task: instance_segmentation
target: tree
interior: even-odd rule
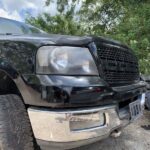
[[[75,19],[76,15],[75,7],[76,7],[79,2],[75,0],[70,4],[69,4],[68,0],[57,0],[57,13],[55,16],[51,16],[49,13],[45,13],[41,14],[37,17],[30,17],[26,19],[27,22],[35,26],[44,30],[49,33],[69,34],[72,35],[80,35],[84,34],[85,31],[84,30],[81,26],[81,24]],[[47,6],[54,2],[52,1],[54,0],[47,0],[46,3]]]
[[[150,5],[149,0],[127,0],[125,1],[117,0],[62,0],[57,0],[57,13],[54,17],[47,13],[41,14],[35,18],[31,17],[27,19],[27,22],[40,28],[50,33],[55,33],[77,35],[86,35],[84,34],[100,35],[110,37],[119,40],[128,45],[134,50],[139,60],[140,67],[141,73],[150,74],[150,16]],[[54,0],[47,0],[46,3],[47,6],[52,4]]]
[[[45,24],[47,24],[47,26],[52,23],[52,27],[53,26],[57,27],[55,29],[58,31],[54,32],[56,30],[47,30],[45,31],[50,31],[52,33],[63,33],[61,32],[60,32],[60,28],[64,28],[64,21],[66,26],[67,26],[71,23],[75,25],[70,30],[70,28],[65,31],[63,30],[66,34],[70,33],[70,31],[75,29],[76,31],[79,30],[76,34],[77,35],[87,34],[100,35],[105,35],[107,32],[109,30],[119,22],[119,21],[122,17],[123,9],[120,2],[119,1],[115,2],[115,0],[97,0],[99,1],[93,0],[65,0],[57,0],[57,13],[54,17],[47,13],[40,15],[36,18],[30,18],[26,21],[36,26],[41,27],[45,30]],[[51,5],[53,2],[53,0],[47,0],[45,5]],[[55,26],[56,24],[59,26]],[[44,29],[43,27],[44,24]]]
[[[130,1],[130,3],[126,1],[127,2],[123,4],[126,11],[122,20],[113,30],[108,34],[115,38],[129,45],[135,52],[139,60],[140,67],[141,73],[148,74],[150,74],[150,30],[150,3],[147,1],[142,0],[144,1],[139,0],[135,2],[134,0]]]
[[[49,14],[45,13],[41,15],[40,14],[37,18],[29,17],[31,18],[27,19],[27,22],[49,33],[58,34],[56,33],[62,34],[79,35],[83,34],[84,32],[81,28],[80,24],[79,24],[73,20],[71,19],[73,18],[63,15],[50,16]]]

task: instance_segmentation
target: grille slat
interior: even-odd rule
[[[108,83],[112,85],[116,85],[120,84],[123,85],[133,83],[139,79],[138,63],[136,58],[132,52],[128,49],[110,46],[109,47],[101,44],[101,43],[96,42],[97,50],[98,57],[99,57],[103,72],[104,76],[104,78]]]

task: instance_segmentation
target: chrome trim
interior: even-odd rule
[[[94,138],[83,140],[71,142],[64,142],[66,143],[62,142],[50,142],[37,139],[36,142],[37,140],[38,145],[40,145],[40,148],[43,150],[69,150],[73,148],[79,147],[81,146],[90,144],[101,140],[102,139],[108,138],[106,137],[109,135],[106,135],[102,136]]]
[[[106,137],[109,136],[112,131],[118,128],[125,126],[129,123],[129,120],[120,120],[118,114],[116,110],[116,106],[111,105],[113,106],[100,107],[92,108],[85,108],[77,110],[74,109],[70,110],[60,110],[42,109],[31,107],[33,108],[28,108],[28,112],[31,123],[35,137],[36,139],[45,141],[50,142],[62,142],[60,143],[72,142],[91,139],[96,138]],[[105,124],[102,126],[85,129],[80,130],[76,131],[71,131],[70,128],[69,123],[70,125],[70,120],[65,117],[68,115],[81,114],[96,113],[94,112],[103,113],[104,113],[106,117],[105,120]]]
[[[108,105],[110,106],[96,107],[89,108],[91,107],[87,108],[83,108],[75,109],[77,108],[73,109],[58,109],[60,110],[56,109],[48,109],[44,108],[42,109],[35,107],[31,107],[27,110],[31,110],[35,112],[35,111],[38,112],[40,111],[42,113],[47,113],[62,114],[67,113],[71,114],[76,113],[74,114],[85,113],[89,113],[96,112],[102,110],[110,109],[111,108],[116,109],[116,106],[114,105]]]

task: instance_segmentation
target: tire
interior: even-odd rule
[[[34,139],[32,130],[26,109],[21,99],[21,98],[16,95],[0,95],[0,150],[32,150],[36,149],[35,146],[35,141]]]
[[[149,111],[150,109],[150,92],[147,92],[146,95],[146,106]]]

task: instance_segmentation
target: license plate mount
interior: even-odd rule
[[[133,121],[139,118],[143,113],[142,105],[141,104],[141,100],[137,100],[129,104],[130,113],[130,117],[131,121]]]

